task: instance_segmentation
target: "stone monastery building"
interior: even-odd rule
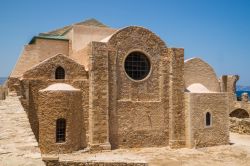
[[[20,100],[26,111],[33,131],[38,141],[42,153],[67,153],[82,149],[86,149],[95,151],[122,148],[168,146],[175,148],[189,147],[190,148],[229,144],[229,115],[231,95],[227,88],[235,83],[230,76],[224,76],[223,79],[218,79],[212,67],[198,57],[184,61],[184,48],[169,48],[161,38],[146,28],[135,26],[130,26],[120,29],[113,29],[95,20],[91,19],[36,36],[26,45],[9,78],[8,85],[11,91],[15,91],[21,96]]]

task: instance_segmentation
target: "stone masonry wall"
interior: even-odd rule
[[[18,96],[19,96],[21,92],[21,88],[20,79],[19,78],[9,77],[8,80],[7,85],[8,83],[8,88],[10,92],[12,91],[16,92]]]
[[[39,91],[38,109],[39,129],[39,146],[42,153],[67,153],[81,149],[81,140],[81,134],[85,134],[82,131],[82,119],[83,121],[82,114],[83,114],[82,109],[82,95],[81,97],[82,92],[79,90],[46,90]],[[56,143],[56,121],[61,118],[64,118],[66,121],[66,137],[65,142],[60,143]]]
[[[19,94],[19,80],[23,73],[30,69],[41,62],[55,55],[59,54],[63,54],[67,56],[68,56],[69,52],[69,50],[68,41],[62,40],[56,40],[40,39],[36,39],[36,42],[33,44],[26,45],[23,50],[14,68],[13,69],[9,79],[8,86],[10,90],[11,91],[15,91]]]
[[[190,134],[187,135],[187,147],[203,147],[219,145],[228,144],[229,142],[229,118],[228,112],[229,106],[227,93],[185,93],[186,107],[186,132]],[[206,115],[207,111],[211,113],[211,126],[206,126]]]
[[[169,139],[169,75],[170,59],[165,43],[157,36],[155,34],[144,28],[138,27],[129,27],[122,29],[113,35],[108,42],[109,56],[109,121],[110,141],[112,148],[144,147],[157,146],[164,146],[168,145]],[[148,57],[151,66],[151,70],[149,74],[144,80],[136,81],[128,77],[124,69],[124,62],[127,55],[134,51],[139,51],[143,53]]]
[[[109,108],[108,101],[108,52],[105,43],[96,42],[92,42],[92,53],[90,57],[89,56],[90,61],[89,70],[89,133],[90,142],[89,143],[92,150],[96,150],[109,149],[111,148],[109,141],[109,133],[108,112]]]
[[[8,95],[8,88],[4,85],[1,86],[0,84],[0,100],[5,100],[7,95]]]
[[[21,94],[21,101],[24,107],[28,114],[29,120],[33,131],[38,141],[39,139],[38,132],[39,126],[37,114],[38,100],[38,91],[45,88],[50,85],[54,83],[67,83],[79,89],[81,89],[82,93],[83,100],[82,105],[84,112],[84,129],[87,134],[86,135],[82,135],[83,139],[81,140],[88,140],[88,111],[89,101],[88,97],[89,93],[88,89],[89,85],[88,80],[88,75],[83,66],[77,63],[71,59],[64,55],[58,54],[43,62],[29,70],[25,72],[19,86]],[[63,80],[55,79],[55,71],[57,66],[62,66],[65,70],[65,79]],[[86,142],[83,142],[82,146],[86,148]]]
[[[169,53],[171,58],[171,65],[170,72],[171,74],[169,83],[170,85],[170,89],[169,93],[170,99],[170,104],[169,123],[170,132],[169,135],[169,139],[170,147],[175,148],[177,148],[184,147],[186,143],[185,130],[185,116],[184,95],[184,49],[181,49],[173,48],[168,50]]]
[[[239,76],[237,75],[225,75],[221,76],[219,80],[220,80],[221,90],[222,92],[226,92],[233,93],[233,95],[236,91],[236,83],[239,79]]]
[[[230,131],[233,132],[241,134],[245,134],[250,135],[250,120],[249,118],[245,119],[242,119],[230,117],[229,120],[230,118]]]
[[[184,73],[185,81],[185,88],[186,88],[195,83],[199,83],[206,87],[209,91],[216,92],[220,92],[220,87],[219,82],[215,73],[212,67],[208,64],[199,58],[191,58],[193,59],[186,60],[185,63]]]
[[[84,119],[83,124],[83,128],[82,129],[85,134],[86,132],[86,135],[82,134],[82,140],[86,140],[87,141],[82,141],[82,147],[86,147],[87,146],[89,122],[88,117],[89,119],[89,111],[88,113],[89,107],[89,84],[88,80],[84,79],[68,80],[61,80],[49,79],[45,80],[33,79],[25,79],[21,81],[24,88],[25,88],[21,98],[22,104],[26,102],[25,109],[27,112],[31,127],[35,135],[37,140],[39,140],[38,131],[39,131],[38,112],[38,91],[43,89],[54,83],[66,83],[73,86],[74,87],[81,90],[82,94],[82,108],[84,116],[82,114],[82,119]],[[24,93],[27,91],[28,95]]]
[[[229,114],[236,109],[241,107],[241,106],[245,105],[244,102],[242,102],[243,104],[244,105],[240,104],[240,107],[236,106],[237,101],[236,92],[236,83],[239,79],[239,76],[237,75],[224,75],[220,77],[219,82],[220,80],[221,91],[224,92],[228,92],[230,102],[229,103]]]
[[[55,71],[58,66],[61,66],[65,71],[65,79],[72,79],[87,78],[87,73],[84,67],[85,66],[83,66],[71,59],[65,55],[61,54],[58,54],[44,61],[38,65],[34,66],[34,67],[27,71],[23,74],[23,78],[45,79],[54,79],[55,77]]]

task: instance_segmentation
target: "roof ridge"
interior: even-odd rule
[[[109,27],[107,26],[94,18],[89,18],[91,19],[88,19],[84,21],[79,22],[69,25],[65,26],[61,28],[56,29],[48,32],[38,34],[40,35],[38,36],[63,36],[67,34],[67,32],[69,32],[75,24],[76,25],[82,25],[89,26],[104,27]]]

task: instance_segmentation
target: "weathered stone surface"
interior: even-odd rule
[[[220,86],[219,81],[216,75],[216,74],[211,66],[199,58],[192,58],[185,61],[185,66],[184,70],[185,74],[184,73],[185,83],[185,88],[187,88],[191,85],[195,83],[199,83],[205,86],[209,91],[214,92],[220,92]]]
[[[194,147],[205,147],[218,145],[229,144],[229,126],[228,109],[229,101],[226,93],[185,93],[186,107],[186,120],[187,146],[191,148]],[[208,111],[211,115],[211,125],[206,126],[206,114]]]
[[[249,118],[241,119],[233,117],[230,117],[230,131],[233,132],[241,134],[245,134],[250,135],[250,120]]]
[[[49,166],[148,166],[148,164],[146,163],[141,163],[125,162],[93,162],[95,161],[91,162],[85,162],[69,161],[57,161],[59,162],[53,161],[45,161],[46,165]]]
[[[61,54],[58,54],[54,56],[49,58],[35,66],[29,70],[24,73],[22,79],[28,78],[45,79],[55,79],[55,72],[56,68],[60,66],[61,67],[66,71],[65,75],[65,79],[74,79],[85,78],[87,77],[87,73],[83,66],[73,60],[65,55]]]
[[[226,165],[230,163],[235,166],[243,166],[250,162],[249,158],[250,150],[250,135],[230,134],[230,141],[233,145],[220,146],[195,149],[188,149],[186,148],[174,150],[167,147],[159,148],[149,148],[127,149],[120,149],[109,152],[104,152],[97,154],[93,154],[83,153],[85,154],[92,155],[93,162],[97,163],[100,155],[107,160],[121,159],[123,158],[127,160],[135,159],[136,160],[144,158],[149,166],[166,165],[188,165],[186,166],[201,165],[207,166],[216,165]],[[20,165],[24,166],[33,165],[37,166],[44,165],[41,159],[41,156],[35,139],[30,128],[27,117],[20,104],[17,97],[13,97],[12,93],[5,101],[0,101],[0,119],[2,123],[0,127],[1,132],[0,135],[0,165],[9,166],[15,166]],[[79,162],[80,159],[90,159],[90,157],[72,154],[72,161]],[[61,155],[61,159],[67,160],[70,158],[65,156],[70,154]],[[102,161],[99,161],[100,165],[106,163]],[[108,154],[113,153],[113,157]],[[79,164],[84,166],[84,162]],[[131,165],[131,162],[126,166]],[[94,164],[89,161],[90,164]]]
[[[165,44],[160,38],[150,31],[144,28],[131,26],[120,30],[113,35],[111,37],[108,41],[109,57],[109,105],[110,112],[109,121],[110,141],[112,148],[125,147],[136,147],[159,146],[163,146],[168,145],[169,137],[168,119],[169,115],[169,95],[166,93],[169,92],[169,87],[161,82],[168,84],[169,80],[170,57]],[[141,51],[148,57],[151,66],[151,70],[149,74],[144,80],[136,81],[128,77],[124,69],[124,60],[132,51]]]
[[[81,149],[93,152],[122,148],[160,147],[165,146],[176,148],[186,147],[188,142],[191,146],[201,147],[224,144],[228,143],[228,104],[229,99],[227,93],[221,93],[220,84],[212,67],[197,57],[184,63],[184,48],[168,48],[164,42],[155,34],[146,28],[134,26],[130,26],[116,31],[110,28],[90,27],[82,27],[74,24],[71,28],[63,36],[68,39],[64,41],[36,39],[34,43],[27,46],[9,80],[9,88],[18,92],[22,104],[29,117],[30,124],[43,153],[50,153],[59,154]],[[139,52],[144,55],[149,63],[149,72],[142,80],[135,80],[126,73],[125,60],[132,52]],[[64,117],[68,122],[66,142],[60,145],[55,142],[55,120]],[[184,95],[185,89],[194,83],[199,83],[211,92],[217,93],[195,93],[189,92],[186,99]],[[204,114],[207,110],[211,112],[215,122],[211,128],[204,130]],[[65,79],[55,79],[55,71],[60,65],[65,72]],[[63,83],[73,87],[79,91],[60,89],[53,86]],[[28,64],[20,70],[20,64],[24,63],[25,56]],[[91,162],[87,165],[97,165]],[[74,165],[70,161],[68,165]],[[217,135],[213,137],[206,135]]]
[[[70,86],[66,84],[53,84],[47,88],[39,91],[38,108],[39,130],[39,146],[42,153],[67,153],[78,150],[80,149],[82,144],[81,141],[85,142],[87,140],[81,140],[81,134],[86,134],[82,131],[83,129],[82,122],[83,118],[82,101],[81,91],[78,89],[65,89],[66,86]],[[66,135],[65,142],[56,143],[56,121],[62,118],[66,120]],[[52,89],[59,85],[58,89]]]
[[[105,43],[92,42],[91,44],[92,50],[90,58],[89,67],[89,124],[90,125],[89,130],[90,135],[89,143],[92,150],[110,150],[111,146],[109,142],[109,129],[108,110],[109,108],[108,101],[108,54],[107,47]]]
[[[13,166],[24,165],[22,166],[30,165],[43,166],[44,164],[41,157],[41,153],[39,149],[38,144],[30,127],[29,121],[25,111],[23,109],[19,101],[19,97],[14,94],[10,93],[10,95],[6,97],[6,100],[0,100],[0,119],[1,123],[0,128],[0,166]]]
[[[5,86],[1,86],[0,84],[0,100],[5,100],[7,95],[8,95],[8,88]]]

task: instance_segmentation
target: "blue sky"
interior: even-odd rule
[[[158,35],[171,47],[181,47],[185,49],[185,59],[193,57],[199,57],[203,59],[213,66],[218,76],[225,74],[239,74],[241,78],[238,84],[245,85],[250,85],[250,69],[247,68],[250,63],[250,0],[38,0],[1,0],[0,9],[0,76],[8,76],[15,64],[21,52],[24,45],[28,43],[33,36],[39,33],[48,31],[70,24],[90,18],[94,18],[111,27],[120,28],[131,25],[137,25],[146,27]]]

